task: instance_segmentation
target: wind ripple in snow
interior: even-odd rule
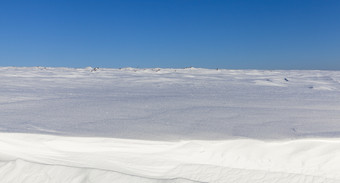
[[[123,183],[130,183],[134,182],[143,183],[202,183],[198,181],[194,181],[182,178],[162,179],[142,177],[141,176],[131,175],[113,171],[85,168],[72,167],[68,166],[54,165],[43,164],[30,162],[18,159],[18,160],[0,163],[0,175],[2,183],[21,183],[25,182],[40,183],[59,183],[63,182],[68,183],[110,183],[114,182]]]

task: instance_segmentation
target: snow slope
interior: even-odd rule
[[[187,182],[340,182],[340,139],[340,71],[272,71],[250,70],[219,70],[190,68],[182,69],[136,69],[132,68],[114,69],[101,69],[85,68],[81,69],[33,67],[29,68],[1,67],[0,72],[0,171],[1,182]]]

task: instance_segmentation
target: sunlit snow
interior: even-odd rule
[[[340,79],[340,71],[327,71],[231,70],[186,68],[182,69],[147,69],[125,68],[121,69],[87,68],[81,69],[32,67],[26,68],[0,67],[0,182],[32,182],[36,183],[57,182],[81,183],[86,182],[223,182],[252,182],[256,183],[291,182],[315,183],[320,182],[340,182]]]

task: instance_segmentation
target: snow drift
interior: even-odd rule
[[[249,70],[219,70],[188,68],[184,69],[100,69],[86,68],[82,69],[60,68],[26,68],[4,67],[0,69],[0,155],[0,174],[1,182],[75,182],[249,182],[340,182],[340,151],[340,71],[271,71]]]
[[[247,139],[216,141],[189,141],[171,142],[113,139],[109,138],[85,138],[49,136],[43,135],[11,134],[0,134],[1,141],[0,149],[1,153],[0,174],[3,182],[33,182],[37,183],[50,182],[160,182],[304,182],[308,183],[323,182],[340,182],[339,172],[340,164],[340,139],[311,139],[288,141],[278,141],[268,142]]]

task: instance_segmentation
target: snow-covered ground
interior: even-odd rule
[[[187,68],[183,69],[143,69],[125,68],[121,69],[89,68],[80,69],[32,67],[28,68],[2,67],[0,73],[0,182],[75,182],[203,182],[303,182],[307,183],[324,182],[340,182],[340,79],[340,71],[298,71],[222,70]]]

